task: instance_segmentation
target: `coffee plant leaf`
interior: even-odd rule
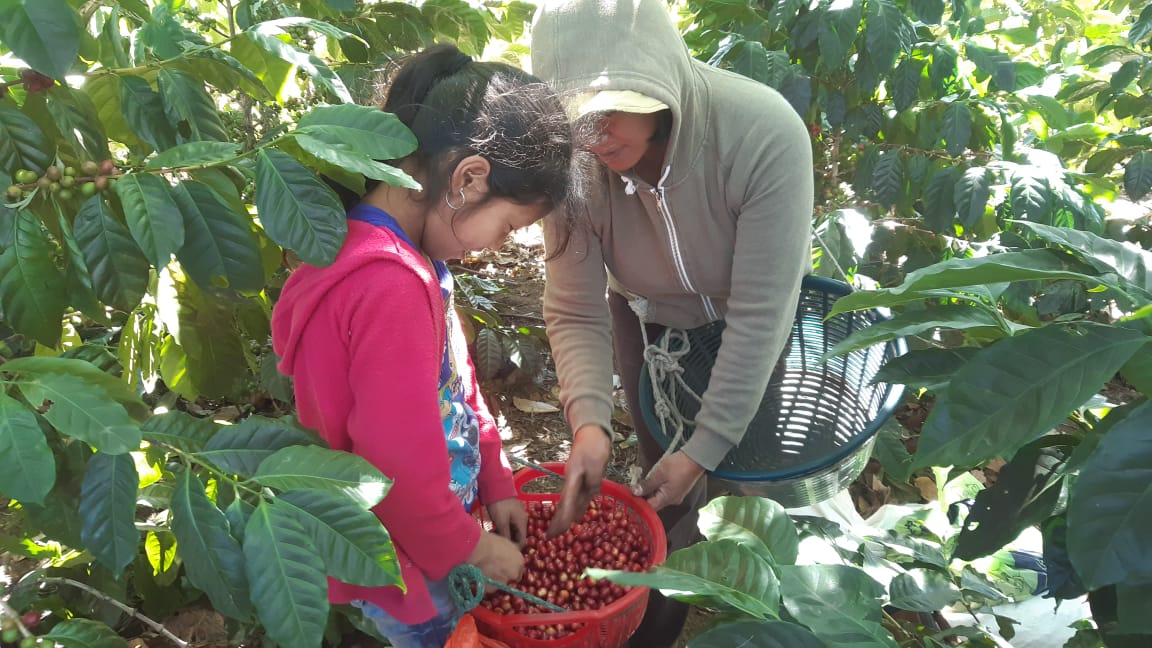
[[[477,371],[477,378],[482,381],[494,379],[503,367],[507,358],[505,345],[501,343],[500,334],[494,330],[486,327],[479,330],[476,335],[475,352],[472,359]]]
[[[914,569],[897,575],[889,585],[889,604],[898,609],[918,612],[933,613],[959,602],[962,596],[960,591],[948,576],[937,571],[925,569]]]
[[[65,307],[65,279],[52,261],[52,245],[43,231],[39,220],[28,210],[16,210],[10,222],[1,225],[12,229],[12,244],[0,253],[0,308],[11,326],[49,348],[56,347],[62,333],[62,319]]]
[[[282,32],[277,28],[271,29],[257,25],[246,31],[245,36],[270,55],[302,70],[310,76],[316,85],[344,103],[353,103],[353,99],[343,81],[330,67],[314,54],[304,51],[281,39]],[[266,78],[265,85],[269,84]]]
[[[973,121],[972,112],[967,104],[962,101],[953,101],[948,104],[943,116],[942,133],[947,153],[953,156],[960,156],[966,149],[972,136]]]
[[[826,357],[842,355],[893,339],[916,336],[942,328],[946,329],[961,330],[977,328],[1002,329],[1003,322],[986,309],[976,308],[966,304],[958,303],[901,312],[886,320],[879,321],[871,325],[857,330],[827,351]],[[1002,334],[1011,332],[1002,330]]]
[[[827,645],[814,634],[799,624],[779,621],[739,621],[731,623],[723,623],[702,633],[688,641],[687,648],[730,648],[737,645],[743,648],[827,648]]]
[[[220,429],[220,425],[209,419],[195,417],[183,411],[175,410],[153,416],[141,425],[143,436],[147,439],[165,444],[186,452],[196,452],[202,450]]]
[[[116,77],[119,81],[119,103],[123,120],[134,134],[157,150],[162,151],[175,146],[177,142],[177,133],[165,113],[163,100],[160,94],[154,90],[146,79],[136,76],[125,75]]]
[[[1099,390],[1149,338],[1138,331],[1090,323],[1071,325],[1051,325],[1035,329],[1001,340],[985,348],[958,371],[924,423],[915,462],[916,467],[959,465],[973,465],[999,456],[1010,458],[1022,447],[1052,427]]]
[[[315,108],[303,116],[298,123],[297,132],[303,132],[326,141],[342,143],[373,159],[401,159],[416,149],[416,139],[409,129],[394,115],[375,108],[350,104]]]
[[[309,648],[321,645],[329,612],[324,562],[304,528],[285,507],[274,502],[262,501],[251,515],[244,532],[244,567],[251,587],[252,599],[258,615],[270,638],[286,648]]]
[[[181,141],[194,141],[209,140],[224,141],[228,139],[215,104],[205,89],[203,82],[184,72],[172,69],[162,68],[158,76],[158,88],[164,112]]]
[[[184,241],[183,217],[173,198],[171,185],[161,177],[143,173],[133,173],[120,178],[113,186],[120,199],[129,230],[133,237],[153,266],[160,269],[168,265],[172,255],[180,248]]]
[[[249,587],[244,565],[245,559],[241,546],[229,531],[229,524],[223,512],[209,499],[201,482],[191,470],[181,470],[176,478],[171,507],[171,529],[177,540],[179,554],[185,565],[185,573],[192,584],[206,594],[216,610],[232,619],[245,620],[251,618],[252,608],[249,596]]]
[[[918,388],[926,388],[931,385],[946,384],[957,371],[980,350],[972,347],[961,347],[949,349],[934,348],[914,350],[891,360],[881,367],[872,382],[881,383],[903,384]]]
[[[342,143],[327,142],[322,139],[301,133],[296,133],[294,139],[303,150],[339,168],[361,174],[368,178],[379,180],[391,185],[417,190],[421,190],[421,186],[416,180],[400,169],[365,156],[352,147]]]
[[[151,169],[160,169],[170,167],[203,166],[210,166],[232,161],[240,152],[240,145],[229,142],[205,141],[195,141],[181,144],[165,150],[148,160],[146,168]]]
[[[1152,546],[1145,542],[1152,530],[1152,405],[1144,403],[1111,428],[1082,467],[1078,479],[1072,484],[1068,509],[1068,549],[1077,573],[1090,590],[1114,584],[1128,586],[1152,584]]]
[[[1152,189],[1152,152],[1145,150],[1136,152],[1126,164],[1123,180],[1125,190],[1133,201],[1142,200]]]
[[[82,204],[73,223],[73,236],[91,276],[96,296],[104,303],[115,306],[123,310],[130,310],[138,304],[147,290],[148,282],[149,262],[133,239],[130,231],[115,215],[109,203],[101,195],[94,195]]]
[[[205,184],[193,181],[186,181],[172,188],[172,195],[183,217],[185,236],[184,244],[176,254],[187,274],[204,290],[225,287],[244,292],[259,292],[265,281],[257,238],[251,227],[247,214],[236,213],[218,194]]]
[[[319,266],[330,265],[343,243],[347,229],[344,207],[333,191],[308,170],[286,153],[272,149],[262,149],[257,152],[256,175],[256,203],[264,229],[270,238],[282,247],[293,250],[306,263]]]
[[[0,462],[5,468],[0,473],[0,494],[24,503],[42,504],[56,482],[56,467],[53,454],[47,443],[45,436],[37,422],[35,414],[18,401],[0,391]]]
[[[261,463],[277,451],[291,446],[314,443],[312,437],[302,430],[287,424],[281,419],[271,419],[258,416],[250,416],[237,424],[223,427],[204,445],[204,449],[197,456],[230,473],[248,477],[255,475]]]
[[[126,648],[129,644],[112,629],[105,624],[88,619],[79,618],[66,620],[54,626],[51,631],[42,636],[41,641],[47,642],[51,645],[60,646],[67,648]]]
[[[705,541],[670,554],[664,564],[655,566],[645,573],[590,569],[585,573],[593,579],[603,578],[625,586],[643,586],[661,590],[666,596],[697,605],[746,614],[759,619],[775,619],[779,617],[780,583],[771,565],[756,551],[732,539],[722,539],[715,541]]]
[[[142,437],[139,427],[130,417],[124,406],[110,397],[107,391],[78,376],[65,374],[43,373],[28,376],[17,383],[28,401],[38,406],[45,401],[52,401],[44,416],[61,434],[79,439],[108,454],[121,454],[136,450],[140,445]]]
[[[360,503],[345,496],[322,491],[299,490],[281,493],[276,505],[287,511],[301,524],[324,559],[327,574],[343,582],[369,587],[404,586],[399,565],[389,533],[371,511],[363,508]]]
[[[884,594],[884,588],[861,569],[845,565],[780,566],[780,584],[783,603],[789,614],[830,646],[862,648],[894,648],[898,645],[881,623],[881,612],[877,603]]]
[[[967,230],[975,227],[984,217],[987,205],[991,196],[992,172],[984,167],[971,167],[963,173],[954,188],[954,203],[956,207],[960,222]]]
[[[107,137],[105,133],[96,108],[88,94],[67,87],[59,86],[50,89],[46,94],[46,107],[63,139],[71,148],[77,159],[102,161],[110,156]]]
[[[115,576],[119,577],[124,568],[135,559],[140,538],[135,526],[136,505],[139,477],[133,457],[128,453],[115,455],[98,452],[88,462],[82,484],[80,506],[82,526],[81,537],[86,548]]]
[[[56,80],[63,80],[77,60],[80,48],[80,38],[79,17],[66,0],[19,0],[11,7],[4,7],[0,14],[0,22],[3,26],[3,42],[14,54],[36,70]]]
[[[724,496],[711,501],[701,509],[698,524],[701,532],[710,540],[731,539],[756,551],[767,554],[766,558],[773,564],[789,565],[795,563],[798,554],[799,538],[797,529],[782,507],[774,501],[759,497],[735,496]]]
[[[1136,246],[1105,238],[1094,233],[1066,228],[1060,228],[1032,222],[1018,222],[1017,224],[1049,244],[1062,246],[1071,250],[1086,263],[1102,273],[1115,273],[1129,283],[1145,293],[1146,301],[1152,302],[1152,253]]]
[[[277,451],[262,461],[252,479],[261,485],[284,491],[303,490],[319,490],[343,495],[354,500],[367,510],[380,502],[391,485],[391,481],[369,462],[360,456],[315,446],[289,446]]]
[[[82,379],[93,388],[101,390],[104,394],[122,405],[133,418],[141,421],[149,416],[150,410],[133,389],[117,376],[83,359],[78,359],[64,355],[59,357],[43,356],[25,356],[11,360],[4,364],[5,371],[25,376],[54,375],[71,376]]]

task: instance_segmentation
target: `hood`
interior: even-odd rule
[[[340,308],[340,304],[324,303],[330,296],[331,289],[356,271],[370,264],[382,262],[400,263],[421,275],[427,285],[438,286],[430,268],[426,267],[418,253],[388,229],[357,220],[349,219],[347,237],[333,264],[326,267],[303,265],[294,271],[285,284],[280,297],[273,310],[272,327],[274,352],[280,357],[279,368],[286,375],[293,375],[299,342],[313,318],[321,317],[330,323],[332,308]],[[430,291],[430,296],[439,299],[439,287],[433,295]]]
[[[674,184],[688,174],[702,149],[704,125],[708,123],[706,85],[699,79],[705,64],[693,60],[662,0],[544,0],[539,6],[532,27],[531,62],[533,74],[554,85],[564,95],[601,90],[630,90],[658,100],[670,107],[674,118],[665,167],[673,167],[664,184]]]

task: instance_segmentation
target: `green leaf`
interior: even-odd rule
[[[780,585],[773,569],[758,553],[734,540],[726,539],[699,543],[671,554],[663,565],[654,566],[644,573],[591,569],[585,571],[593,579],[603,578],[625,586],[643,586],[661,590],[666,596],[696,605],[747,614],[759,619],[778,618],[779,611]]]
[[[915,39],[915,34],[912,24],[894,0],[870,0],[866,5],[865,42],[869,57],[883,72],[891,69],[900,53],[909,51]]]
[[[957,371],[980,351],[972,346],[952,349],[942,349],[932,348],[912,351],[888,361],[877,373],[874,379],[875,383],[886,383],[903,384],[918,388],[923,388],[948,382]]]
[[[3,42],[16,57],[24,61],[34,69],[61,82],[77,59],[80,47],[80,32],[78,16],[65,0],[22,0],[0,14],[0,21],[3,25]]]
[[[976,66],[979,71],[986,75],[991,77],[995,88],[1007,92],[1012,92],[1017,89],[1016,68],[1012,57],[1006,53],[977,46],[969,42],[965,47],[965,51],[968,57]]]
[[[892,75],[889,88],[892,93],[894,105],[897,111],[904,111],[911,107],[919,98],[919,85],[924,67],[926,62],[922,59],[907,58],[898,65]]]
[[[208,186],[194,181],[186,181],[172,189],[172,195],[183,216],[185,235],[184,244],[176,254],[182,266],[200,287],[207,290],[214,286],[226,286],[238,291],[257,292],[264,286],[264,276],[258,240],[250,225],[247,215],[238,214]]]
[[[165,116],[163,101],[159,93],[153,90],[144,78],[132,76],[120,76],[120,104],[123,118],[134,133],[157,150],[165,150],[177,144],[176,131]]]
[[[0,494],[25,503],[43,504],[45,498],[55,484],[56,472],[54,457],[38,424],[34,413],[19,402],[0,391],[0,465],[5,466],[0,472]]]
[[[245,384],[251,377],[251,368],[246,357],[245,338],[237,334],[238,318],[243,302],[219,298],[212,293],[200,290],[195,283],[179,273],[167,273],[161,287],[162,303],[175,303],[177,329],[172,331],[177,342],[186,355],[184,366],[187,378],[200,395],[223,399],[236,399],[245,388]]]
[[[954,188],[954,200],[961,224],[968,229],[975,227],[984,217],[986,207],[991,195],[992,172],[985,167],[971,167],[965,171]]]
[[[1137,585],[1152,583],[1152,545],[1146,541],[1152,531],[1152,404],[1144,403],[1109,430],[1096,450],[1083,466],[1079,478],[1072,484],[1068,512],[1068,541],[1069,553],[1078,575],[1090,590],[1112,584]]]
[[[1116,604],[1118,625],[1115,629],[1116,634],[1141,634],[1145,640],[1152,634],[1152,583],[1136,586],[1120,586],[1116,588]]]
[[[207,460],[227,472],[247,477],[255,475],[261,463],[276,452],[287,447],[314,443],[313,438],[299,428],[286,424],[280,420],[251,415],[238,424],[221,428],[208,442],[197,456]]]
[[[1062,482],[1056,471],[1058,462],[1036,442],[1026,446],[1007,464],[1001,468],[996,482],[978,493],[960,532],[952,557],[959,560],[970,561],[995,553],[1015,540],[1025,529],[1038,524],[1051,515],[1058,504]]]
[[[434,33],[452,40],[467,54],[480,57],[489,38],[489,32],[483,13],[463,0],[427,0],[420,5],[421,14],[426,18]]]
[[[57,236],[65,262],[66,297],[73,306],[96,322],[110,323],[109,315],[104,305],[100,304],[97,298],[92,277],[69,223],[69,218],[60,204],[56,201],[53,206],[56,218]]]
[[[962,594],[949,577],[939,572],[925,569],[917,569],[896,575],[889,586],[890,594],[889,605],[902,610],[933,613],[952,605],[961,599]]]
[[[183,217],[171,194],[171,186],[162,178],[150,174],[134,173],[121,177],[113,186],[121,201],[129,231],[149,260],[159,270],[168,264],[172,256],[184,243]]]
[[[149,418],[141,427],[145,439],[158,441],[186,452],[196,452],[202,450],[221,427],[210,419],[194,417],[186,412],[175,410]]]
[[[143,419],[147,417],[151,410],[128,384],[119,378],[86,360],[67,357],[26,356],[8,361],[3,365],[6,372],[32,376],[47,375],[73,376],[82,379],[94,388],[99,388],[107,396],[122,404],[133,418]]]
[[[936,289],[956,289],[1015,281],[1058,279],[1071,279],[1103,284],[1100,278],[1067,270],[1067,265],[1059,255],[1046,249],[1003,253],[971,258],[954,258],[909,273],[900,286],[872,291],[859,291],[837,300],[830,316],[849,311],[903,303],[929,296],[945,296],[930,292]]]
[[[81,536],[85,546],[117,579],[124,567],[133,561],[137,553],[139,535],[135,527],[136,502],[139,485],[139,478],[133,457],[128,453],[115,455],[98,452],[91,457],[86,468],[81,490],[80,510],[82,523]]]
[[[176,480],[171,509],[171,529],[177,540],[186,575],[193,586],[206,593],[214,609],[229,617],[243,621],[251,617],[248,582],[245,573],[245,557],[238,542],[231,536],[225,515],[208,497],[202,484],[190,470],[182,470]]]
[[[756,497],[725,496],[714,499],[701,509],[698,524],[701,532],[710,540],[730,539],[758,551],[767,550],[773,564],[794,564],[798,553],[799,538],[797,529],[781,505],[772,500]]]
[[[305,529],[326,565],[327,574],[343,582],[370,587],[403,586],[400,568],[390,536],[373,513],[347,497],[320,491],[301,490],[283,493],[277,500],[277,506],[288,512]]]
[[[108,626],[100,622],[88,619],[67,619],[52,627],[51,631],[42,636],[41,641],[51,645],[67,648],[126,648],[127,642]]]
[[[1051,189],[1042,171],[1031,167],[1018,167],[1010,175],[1010,202],[1013,214],[1018,218],[1034,222],[1047,222],[1053,197]]]
[[[56,347],[62,332],[62,319],[66,305],[64,278],[52,261],[53,247],[42,230],[39,220],[29,211],[17,210],[9,222],[0,224],[10,230],[12,244],[0,253],[0,307],[8,324],[18,331],[50,348]]]
[[[1072,326],[1049,325],[1001,340],[983,350],[956,373],[945,392],[939,397],[923,427],[915,464],[917,468],[930,466],[971,465],[999,456],[1010,458],[1017,450],[1054,426],[1098,391],[1137,350],[1148,341],[1148,337],[1132,330],[1089,323]]]
[[[241,90],[259,99],[269,100],[274,98],[259,76],[234,57],[219,49],[213,48],[188,53],[172,64],[179,69],[205,81],[223,93],[230,93]]]
[[[44,416],[62,434],[75,437],[108,454],[121,454],[136,450],[141,446],[141,434],[122,404],[110,398],[105,390],[77,376],[63,374],[41,373],[21,380],[18,384],[29,402],[38,405],[47,399],[53,403]]]
[[[324,89],[345,103],[353,103],[353,99],[343,81],[320,59],[311,53],[300,50],[281,39],[278,34],[271,31],[263,31],[258,24],[244,33],[254,43],[273,56],[298,67],[307,73],[320,88]]]
[[[341,144],[351,147],[356,151],[375,160],[398,160],[412,153],[417,145],[416,138],[406,126],[393,114],[374,108],[352,104],[318,107],[301,117],[296,131],[332,144]]]
[[[290,446],[278,450],[260,464],[252,480],[264,486],[285,491],[311,489],[343,494],[359,503],[365,508],[371,508],[381,501],[392,482],[365,459],[356,455],[315,446]]]
[[[787,50],[767,50],[762,44],[751,41],[745,41],[738,57],[733,64],[732,70],[738,73],[761,82],[773,88],[780,88],[789,75],[791,63]]]
[[[18,110],[0,104],[0,168],[13,172],[20,169],[28,169],[41,174],[51,164],[52,158],[50,154],[51,144],[37,124]]]
[[[243,544],[246,570],[252,591],[252,598],[260,619],[271,639],[286,648],[310,648],[321,645],[329,611],[324,563],[299,522],[283,506],[262,501],[252,514],[245,529]]]
[[[143,255],[126,226],[117,219],[103,196],[95,195],[83,203],[73,222],[73,234],[92,278],[94,291],[101,301],[125,311],[131,311],[141,300],[147,289],[149,274],[149,262]]]
[[[1147,396],[1152,396],[1152,345],[1146,345],[1141,349],[1120,369],[1121,375],[1134,387]]]
[[[827,648],[826,644],[804,627],[794,623],[775,621],[739,621],[719,625],[690,639],[687,644],[687,648]]]
[[[953,234],[954,230],[953,224],[956,214],[955,199],[955,188],[958,184],[955,170],[951,165],[937,170],[933,174],[924,193],[924,202],[923,217],[926,224],[933,232]]]
[[[930,83],[938,95],[946,95],[956,82],[958,53],[948,45],[938,43],[933,50],[929,74]]]
[[[231,142],[195,141],[181,144],[166,150],[148,160],[147,168],[152,169],[191,166],[209,166],[231,161],[240,154],[240,145]]]
[[[318,266],[330,265],[343,243],[347,228],[346,216],[342,204],[333,191],[287,154],[277,150],[262,149],[257,153],[256,176],[256,202],[263,226],[271,239],[282,247],[294,250],[304,262]]]
[[[913,12],[917,19],[923,23],[931,25],[940,24],[943,16],[944,8],[944,0],[912,0],[911,4]]]
[[[1084,261],[1101,273],[1114,273],[1147,292],[1152,293],[1152,253],[1135,246],[1104,238],[1090,232],[1050,226],[1028,222],[1016,223],[1048,243],[1064,246],[1077,253]]]
[[[839,648],[895,648],[897,644],[881,623],[881,608],[879,599],[884,595],[884,589],[863,571],[855,567],[842,565],[781,566],[780,571],[781,590],[784,606],[795,619],[805,625],[827,644]]]
[[[50,89],[46,94],[46,106],[64,140],[72,147],[74,153],[81,159],[101,160],[109,158],[108,142],[96,109],[87,94],[65,87],[58,86]]]
[[[357,152],[354,148],[341,143],[332,143],[304,134],[296,133],[295,139],[302,149],[322,160],[326,161],[339,167],[391,185],[417,190],[421,190],[421,186],[417,181],[400,169],[371,159]]]
[[[902,312],[887,320],[883,320],[855,331],[828,351],[827,357],[845,354],[889,340],[922,334],[939,328],[959,330],[988,327],[993,328],[1000,328],[1001,322],[986,310],[961,303],[931,307],[925,310],[914,310]]]
[[[972,114],[967,104],[960,101],[954,101],[949,103],[944,113],[942,127],[946,150],[950,155],[957,156],[961,155],[967,147],[972,135]]]
[[[818,22],[818,34],[821,64],[826,68],[834,70],[843,66],[856,39],[860,26],[863,10],[861,0],[848,0],[823,6],[823,19]]]
[[[202,82],[183,72],[162,67],[158,77],[158,87],[164,110],[170,124],[184,141],[193,140],[212,140],[225,141],[229,139],[221,121],[219,111],[210,95],[206,91]]]
[[[904,182],[903,165],[899,150],[889,150],[882,153],[878,158],[873,169],[871,186],[875,193],[879,202],[885,207],[889,207],[899,201],[904,189]]]
[[[1128,35],[1129,42],[1135,45],[1140,45],[1152,32],[1152,5],[1147,5],[1141,12],[1129,30]]]
[[[1139,201],[1152,190],[1152,151],[1142,150],[1135,153],[1125,166],[1124,183],[1125,190],[1132,201]]]
[[[486,327],[477,332],[475,344],[475,352],[472,358],[477,371],[477,377],[481,380],[489,380],[496,376],[505,363],[505,348],[501,341],[497,332],[490,328]]]
[[[880,464],[888,478],[902,482],[911,480],[911,468],[912,457],[904,443],[905,432],[903,427],[896,419],[889,419],[876,434],[876,440],[873,448],[872,455]]]

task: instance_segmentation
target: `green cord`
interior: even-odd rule
[[[453,568],[448,576],[450,593],[456,608],[463,613],[470,611],[479,605],[484,597],[485,585],[490,585],[524,599],[528,602],[544,607],[552,611],[561,613],[569,611],[533,595],[484,576],[480,569],[474,565],[464,563]]]

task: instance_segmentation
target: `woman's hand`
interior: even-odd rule
[[[527,535],[527,513],[522,502],[517,498],[507,498],[486,506],[488,516],[495,528],[495,533],[516,544],[518,548],[523,549]]]
[[[603,428],[593,425],[586,425],[577,430],[574,436],[572,448],[565,470],[565,478],[556,512],[551,521],[547,534],[549,538],[558,536],[567,531],[575,521],[583,517],[593,497],[599,493],[606,466],[611,454],[611,436]]]
[[[635,495],[646,498],[650,505],[657,511],[666,507],[680,504],[705,472],[703,468],[682,451],[678,451],[658,462],[648,477],[632,489]]]
[[[517,546],[507,539],[495,533],[483,532],[480,536],[477,544],[467,562],[478,567],[485,576],[493,580],[503,583],[508,583],[519,579],[522,574],[524,565],[524,558]],[[494,588],[487,586],[486,591],[491,592]]]

